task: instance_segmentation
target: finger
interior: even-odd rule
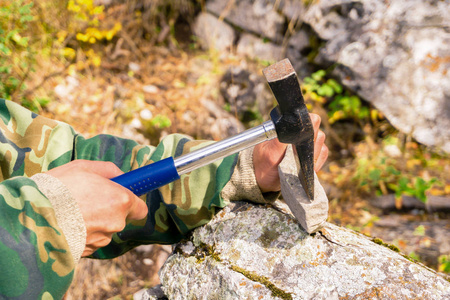
[[[107,235],[99,232],[100,233],[95,233],[88,237],[88,240],[84,250],[82,254],[82,257],[88,256],[92,254],[98,249],[106,246],[111,242],[112,238],[112,233],[111,235]]]
[[[327,159],[329,154],[329,150],[327,146],[325,145],[324,144],[317,159],[315,163],[315,168],[314,168],[316,172],[320,170],[323,166]]]
[[[133,203],[130,209],[129,213],[127,217],[128,220],[141,220],[145,218],[147,216],[148,212],[148,208],[145,202],[141,199],[133,194]]]
[[[317,160],[322,150],[322,148],[324,145],[326,136],[324,132],[320,130],[319,130],[316,138],[314,144],[314,160]]]
[[[111,162],[98,161],[80,160],[76,160],[77,164],[81,167],[91,172],[101,176],[109,179],[120,175],[124,173],[113,163]]]
[[[266,143],[267,147],[266,149],[267,153],[266,152],[266,157],[269,157],[272,164],[272,165],[276,166],[280,163],[284,156],[287,146],[287,144],[282,143],[276,138]]]
[[[314,131],[314,140],[316,139],[318,134],[321,122],[321,117],[319,115],[312,113],[310,113],[310,116]]]

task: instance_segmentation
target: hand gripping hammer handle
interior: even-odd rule
[[[277,137],[274,123],[270,120],[258,126],[247,130],[239,134],[178,157],[177,158],[169,157],[121,175],[112,179],[111,180],[127,188],[138,196],[145,194],[178,179],[184,174],[209,164],[217,160],[231,155],[256,145],[260,143]]]

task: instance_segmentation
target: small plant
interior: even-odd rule
[[[439,267],[438,268],[439,272],[444,272],[450,274],[450,255],[441,255],[438,259],[439,263]]]
[[[350,118],[359,120],[362,119],[366,119],[369,115],[369,107],[363,106],[359,97],[350,93],[350,92],[346,90],[335,80],[331,78],[327,79],[327,72],[324,70],[318,70],[309,77],[304,78],[303,91],[305,96],[321,104],[327,104],[328,108],[328,122],[332,124],[340,120]]]
[[[425,167],[427,162],[424,160],[423,162],[417,158],[413,157],[409,159],[400,157],[390,157],[384,150],[387,146],[393,143],[398,143],[398,139],[389,136],[382,141],[383,148],[364,154],[362,150],[360,156],[357,162],[356,171],[353,178],[358,184],[358,186],[368,192],[374,189],[377,195],[387,194],[393,191],[397,200],[401,202],[401,197],[405,195],[414,197],[425,203],[427,200],[427,194],[435,185],[442,185],[436,177],[424,178],[416,170],[416,166]]]
[[[164,115],[159,114],[150,120],[150,125],[159,129],[164,129],[170,127],[172,123],[168,117]]]

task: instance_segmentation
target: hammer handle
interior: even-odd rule
[[[275,125],[269,120],[258,126],[247,130],[239,134],[221,141],[212,144],[197,150],[175,158],[170,157],[126,173],[112,179],[111,180],[129,189],[138,196],[145,194],[180,178],[181,175],[192,171],[220,159],[231,155],[276,137]]]

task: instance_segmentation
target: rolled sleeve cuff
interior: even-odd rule
[[[66,186],[56,178],[44,173],[40,173],[30,177],[37,185],[40,191],[48,198],[54,209],[57,221],[64,234],[76,265],[78,263],[85,248],[87,234],[84,220],[79,207],[72,195]]]
[[[276,192],[262,193],[257,183],[254,171],[253,160],[253,147],[240,152],[239,159],[232,176],[230,180],[222,191],[221,196],[227,201],[231,201],[246,200],[257,203],[269,203],[275,201],[279,196],[281,192]]]

